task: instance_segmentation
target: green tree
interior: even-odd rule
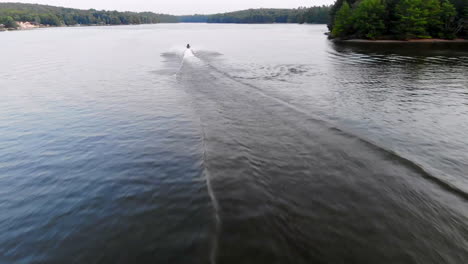
[[[356,31],[357,37],[362,38],[367,38],[374,39],[382,35],[385,31],[385,24],[386,6],[382,0],[362,0],[358,5],[353,12],[353,16],[354,26]]]
[[[38,24],[41,24],[41,20],[39,16],[37,15],[35,15],[31,22]]]
[[[338,12],[342,7],[345,2],[351,6],[352,5],[359,0],[336,0],[336,2],[331,6],[330,13],[330,18],[328,26],[329,29],[332,33],[335,23],[336,19],[335,19]]]
[[[17,28],[18,26],[18,25],[14,19],[10,16],[5,16],[7,17],[0,18],[0,24],[5,24],[3,25],[7,28]]]
[[[425,12],[426,16],[427,25],[426,28],[426,32],[427,30],[429,36],[433,37],[442,38],[443,36],[443,24],[441,20],[441,12],[442,14],[440,0],[427,0],[423,1],[423,8]]]
[[[347,1],[344,1],[340,9],[337,11],[333,27],[332,34],[335,37],[344,37],[348,36],[352,34],[352,10],[350,6]]]
[[[42,24],[53,26],[60,26],[62,23],[59,18],[56,15],[52,14],[43,14],[39,16]]]
[[[72,14],[67,14],[63,16],[63,20],[66,26],[67,25],[73,25],[77,24],[75,20],[74,19]]]
[[[430,38],[426,29],[428,23],[427,18],[428,13],[424,6],[423,0],[401,0],[399,4],[396,7],[396,15],[398,19],[397,33],[404,39],[417,38]]]
[[[440,17],[442,25],[443,38],[444,37],[450,39],[456,38],[455,33],[456,28],[455,25],[455,19],[457,14],[455,6],[447,0],[443,0],[442,4],[441,5],[441,12]]]

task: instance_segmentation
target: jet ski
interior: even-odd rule
[[[190,44],[187,44],[186,48],[187,46],[187,49],[189,49],[191,48]]]

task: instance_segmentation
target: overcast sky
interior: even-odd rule
[[[0,0],[0,2],[15,2],[34,3],[77,8],[86,9],[94,8],[99,10],[104,9],[108,10],[131,11],[151,11],[159,13],[165,13],[178,15],[199,13],[204,14],[231,11],[252,8],[293,8],[301,6],[309,6],[327,4],[332,4],[335,0],[25,0]]]

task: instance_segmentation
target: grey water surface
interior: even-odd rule
[[[327,40],[325,25],[252,25],[160,24],[136,26],[57,28],[0,33],[0,263],[277,263],[281,264],[320,263],[468,263],[468,44],[333,43]],[[184,49],[189,42],[192,50]]]

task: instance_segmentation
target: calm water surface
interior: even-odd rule
[[[0,263],[295,263],[466,263],[468,255],[468,46],[435,44],[334,44],[325,38],[326,27],[321,25],[246,25],[163,24],[159,25],[46,29],[0,33]],[[183,49],[188,42],[194,50]]]

